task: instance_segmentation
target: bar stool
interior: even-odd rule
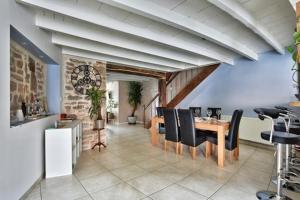
[[[267,131],[261,132],[261,138],[270,142],[277,145],[276,149],[277,173],[277,190],[276,192],[266,191],[260,191],[256,193],[257,198],[263,200],[274,199],[283,200],[287,200],[291,199],[283,194],[283,183],[284,179],[283,174],[283,145],[290,144],[288,145],[296,144],[300,144],[300,137],[297,135],[286,132],[275,131],[274,129],[275,119],[279,118],[280,116],[280,110],[276,109],[258,108],[254,109],[254,110],[258,115],[258,117],[262,120],[266,119],[267,118],[272,120],[272,126],[271,131]]]

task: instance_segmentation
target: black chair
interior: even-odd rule
[[[201,107],[189,107],[189,108],[192,112],[194,117],[201,117]]]
[[[212,115],[210,117],[218,119],[221,119],[221,114],[218,115],[218,110],[222,111],[221,110],[221,108],[208,107],[207,110],[207,111],[210,110],[212,111]],[[207,116],[209,117],[208,114]]]
[[[158,126],[159,129],[158,130],[159,134],[165,134],[166,130],[165,132],[165,127],[163,123],[160,123],[158,124],[159,128]],[[157,115],[158,117],[162,117],[163,115],[163,109],[164,111],[165,107],[156,107]]]
[[[202,143],[206,141],[206,134],[195,128],[195,120],[191,110],[183,109],[178,109],[178,113],[180,126],[181,140],[181,150],[180,154],[182,154],[183,148],[183,144],[188,146],[191,148],[192,152],[192,158],[195,159],[196,157],[196,147],[200,145]]]
[[[238,142],[239,128],[241,117],[242,119],[243,110],[235,110],[232,116],[232,117],[228,134],[229,135],[225,136],[225,148],[230,151],[230,161],[232,161],[233,154],[234,150],[238,147]],[[217,133],[207,133],[207,141],[213,144],[218,145]],[[235,157],[237,160],[237,153]]]
[[[167,150],[167,146],[169,141],[177,143],[176,144],[176,152],[178,155],[179,151],[181,138],[180,135],[180,131],[178,126],[178,122],[176,110],[174,109],[164,109],[163,116],[164,114],[165,128],[166,132],[165,137],[165,145],[164,145],[166,152]]]

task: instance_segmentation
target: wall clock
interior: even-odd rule
[[[89,65],[80,65],[76,67],[75,68],[71,75],[71,82],[74,88],[78,93],[83,94],[85,95],[87,92],[87,90],[93,87],[100,88],[101,84],[101,77],[99,72],[93,67]]]

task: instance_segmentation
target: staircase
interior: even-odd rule
[[[175,108],[185,97],[214,71],[220,64],[216,64],[199,68],[191,69],[173,73],[167,73],[165,79],[160,79],[159,82],[160,92],[153,97],[147,105],[146,103],[143,107],[144,117],[143,115],[144,123],[144,128],[150,128],[151,122],[152,117],[156,115],[156,107],[160,105],[165,106],[169,108]],[[162,102],[167,101],[164,103]]]

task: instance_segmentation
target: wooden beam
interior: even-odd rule
[[[220,65],[218,64],[214,64],[216,65],[207,66],[202,68],[202,69],[187,85],[171,100],[167,105],[167,107],[172,108],[176,107],[187,95],[203,81]]]
[[[167,97],[166,93],[167,89],[166,80],[164,79],[160,79],[159,82],[159,101],[161,106],[164,107],[167,105]]]
[[[126,74],[136,75],[150,77],[160,79],[165,79],[165,73],[156,71],[143,69],[130,67],[124,66],[119,65],[107,64],[107,68],[106,68],[108,72],[116,72]]]

